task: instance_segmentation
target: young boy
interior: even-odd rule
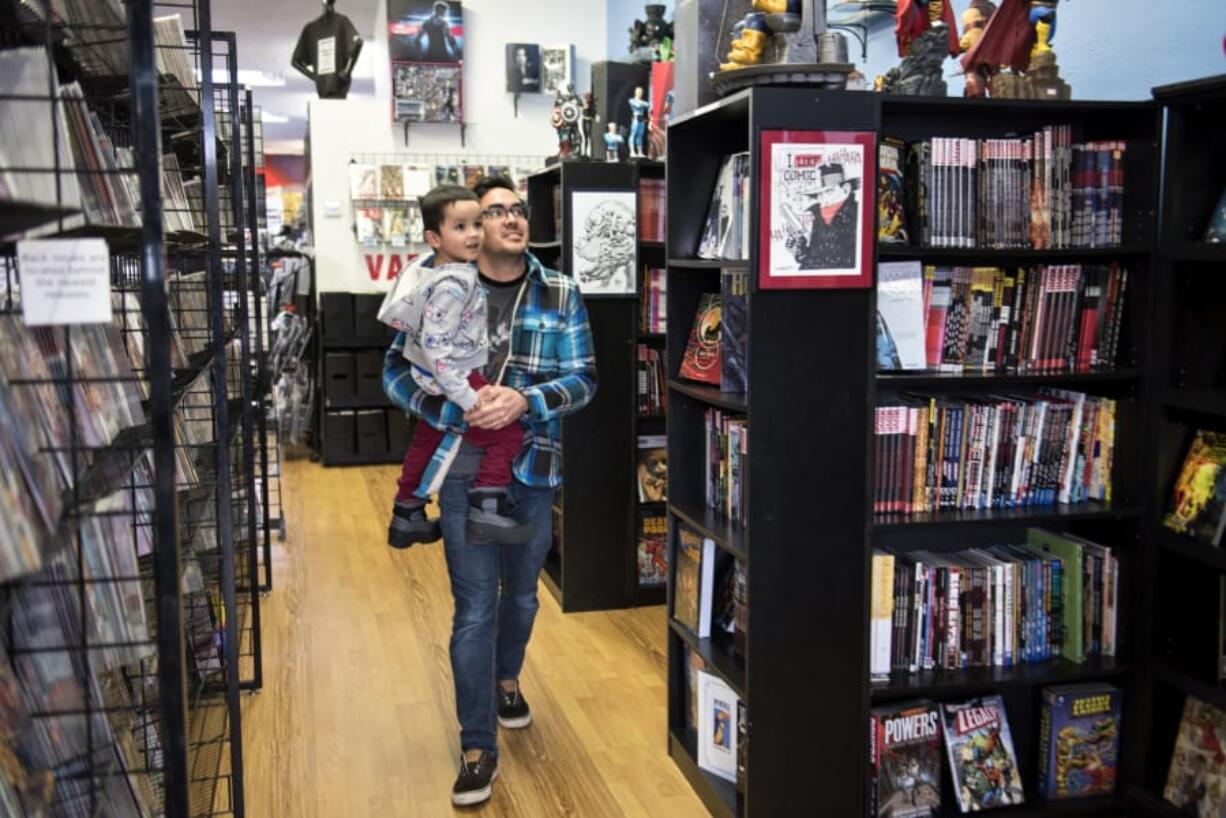
[[[468,188],[442,184],[421,198],[424,235],[435,255],[405,268],[380,310],[380,319],[405,333],[404,356],[412,365],[412,377],[429,394],[443,395],[467,412],[481,401],[480,391],[488,385],[481,372],[489,357],[486,296],[475,266],[482,238],[480,199]],[[485,452],[469,493],[468,542],[519,544],[526,542],[532,527],[519,524],[508,515],[507,489],[512,478],[512,463],[523,443],[523,426],[517,422],[498,430],[470,429],[463,437]],[[430,494],[438,491],[459,445],[448,447],[449,457],[438,457],[429,478],[422,482],[446,433],[419,421],[405,456],[388,537],[390,547],[406,548],[417,542],[431,542],[441,538],[439,524],[425,517],[425,505]]]

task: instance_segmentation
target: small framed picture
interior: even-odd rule
[[[762,131],[759,149],[760,196],[759,219],[759,288],[766,289],[861,288],[872,287],[872,243],[874,239],[876,135],[872,132],[788,131]]]
[[[584,296],[634,296],[637,292],[638,246],[637,212],[638,198],[636,190],[572,190],[570,196],[570,256],[571,272]]]
[[[546,94],[553,95],[562,90],[569,84],[573,85],[574,77],[574,45],[545,45],[540,47],[541,63],[541,91]]]
[[[524,43],[507,43],[506,48],[506,89],[508,93],[523,94],[535,94],[542,92],[541,61],[541,50],[539,45]]]

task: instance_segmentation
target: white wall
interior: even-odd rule
[[[310,158],[312,234],[316,255],[316,286],[319,291],[377,292],[387,288],[385,281],[371,281],[364,256],[371,251],[359,245],[353,232],[353,212],[349,195],[349,158],[356,153],[387,153],[397,150],[390,127],[374,127],[381,119],[390,117],[387,101],[364,99],[330,100],[313,99],[309,102],[308,118]]]
[[[409,144],[405,146],[403,126],[391,121],[391,81],[386,25],[386,0],[380,0],[374,39],[366,44],[361,59],[372,61],[375,80],[375,99],[311,100],[309,104],[309,139],[312,192],[313,237],[316,249],[317,290],[322,291],[378,292],[387,289],[391,247],[376,251],[359,246],[352,231],[353,211],[349,197],[348,159],[358,153],[398,153],[462,155],[523,155],[544,157],[557,152],[556,134],[547,122],[553,99],[544,95],[520,96],[518,117],[514,115],[513,97],[505,91],[505,43],[574,44],[576,87],[581,92],[589,88],[591,61],[606,59],[606,5],[604,0],[531,0],[530,4],[508,0],[464,0],[465,36],[464,93],[466,127],[465,146],[461,149],[459,125],[414,123],[409,128]],[[328,216],[329,202],[339,209],[339,215]],[[377,268],[377,280],[372,280],[370,266]],[[409,256],[401,252],[397,263],[404,263]]]
[[[505,45],[514,41],[550,45],[574,44],[576,55],[576,87],[581,93],[589,88],[591,61],[606,59],[605,0],[463,0],[465,34],[464,95],[467,151],[482,154],[529,154],[545,156],[556,152],[556,133],[547,125],[553,99],[543,94],[520,96],[518,119],[514,115],[513,97],[505,91]],[[363,127],[395,130],[396,149],[404,149],[403,128],[390,122],[391,79],[386,24],[386,0],[380,0],[375,38],[370,56],[374,63],[376,97],[384,101],[382,119],[363,123]],[[431,153],[454,153],[460,151],[459,125],[412,124],[408,151]]]

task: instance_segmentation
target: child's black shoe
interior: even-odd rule
[[[510,545],[524,545],[530,541],[533,527],[516,521],[510,514],[510,502],[505,490],[497,489],[472,489],[469,493],[469,505],[467,535],[468,543],[475,545],[495,544]]]
[[[424,503],[416,504],[408,504],[398,501],[394,504],[393,513],[388,534],[388,545],[397,549],[406,549],[416,543],[428,543],[441,539],[441,530],[438,521],[426,519]]]

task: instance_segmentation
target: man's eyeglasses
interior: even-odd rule
[[[530,218],[531,210],[529,206],[525,204],[515,204],[508,207],[495,204],[485,209],[482,213],[482,218],[494,221],[500,221],[505,220],[508,216],[526,221]]]

